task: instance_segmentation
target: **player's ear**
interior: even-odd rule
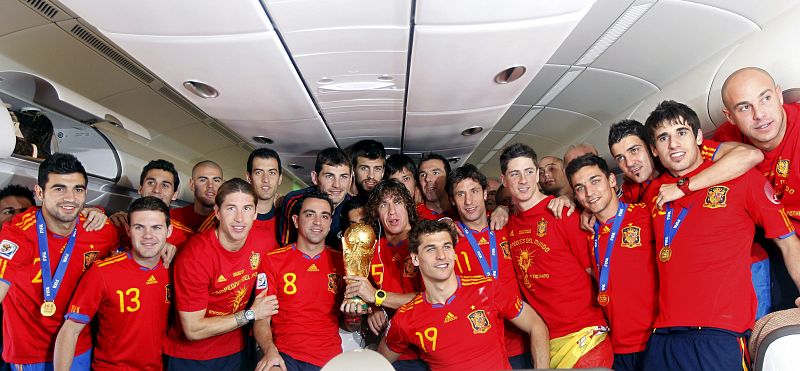
[[[609,183],[612,188],[617,186],[616,178],[615,174],[610,172],[609,175]]]
[[[43,201],[43,190],[38,184],[34,186],[34,190],[35,198],[39,200],[40,202]]]
[[[296,214],[294,215],[292,215],[292,220],[295,227],[295,228],[299,229],[298,222],[298,215]]]
[[[214,213],[217,220],[221,220],[220,217],[220,211],[218,206],[216,205],[214,205]]]
[[[166,236],[167,238],[170,237],[173,232],[173,227],[171,223],[167,226],[167,234]],[[125,225],[127,226],[125,227],[129,229],[129,226]]]
[[[418,255],[414,253],[410,253],[410,255],[412,259],[412,263],[415,267],[419,267],[419,262]]]

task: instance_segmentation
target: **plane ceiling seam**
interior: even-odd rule
[[[408,54],[406,60],[406,65],[405,82],[403,100],[403,114],[401,127],[400,148],[400,153],[404,153],[405,147],[405,139],[406,125],[408,110],[408,100],[409,88],[411,73],[411,68],[413,53],[413,46],[415,26],[415,20],[416,0],[411,0],[410,9],[409,27],[408,48]]]

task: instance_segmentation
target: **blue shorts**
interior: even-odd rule
[[[752,281],[757,300],[757,305],[756,320],[770,313],[772,308],[772,292],[770,272],[770,265],[769,258],[758,262],[752,263],[751,268]]]
[[[750,364],[747,348],[749,332],[742,334],[722,329],[690,327],[672,327],[656,329],[648,340],[644,358],[643,369],[650,371],[676,371],[681,370],[692,371],[696,370],[715,371],[749,370]]]
[[[231,355],[207,360],[193,360],[167,356],[166,359],[167,370],[172,371],[241,371],[244,356],[244,352],[240,351]]]
[[[297,360],[292,357],[286,353],[280,352],[280,356],[283,358],[287,371],[320,371],[321,367],[308,362]]]
[[[74,357],[70,371],[89,371],[91,364],[91,349],[83,353]],[[25,364],[10,364],[13,370],[30,371],[53,371],[54,367],[53,362],[43,362],[45,363]]]
[[[532,357],[530,352],[528,352],[515,356],[509,357],[508,359],[512,369],[533,369]]]
[[[413,359],[411,360],[401,360],[393,362],[392,365],[396,371],[428,371],[429,369],[428,365],[420,359]]]
[[[645,351],[640,352],[620,354],[614,353],[614,361],[612,369],[616,371],[644,371],[643,363]]]

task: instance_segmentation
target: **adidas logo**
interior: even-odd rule
[[[399,254],[395,254],[392,258],[392,261],[399,261],[404,259],[399,255]]]
[[[228,280],[222,275],[220,275],[217,280],[218,284],[220,282],[224,282]]]
[[[157,284],[158,282],[154,276],[152,275],[147,279],[146,284],[147,285]]]
[[[317,265],[313,264],[312,265],[308,267],[307,271],[310,272],[317,272],[320,270],[315,266]]]
[[[486,244],[489,242],[483,237],[479,240],[479,244]]]
[[[444,320],[444,323],[447,323],[453,321],[457,319],[457,317],[450,312],[448,312]]]

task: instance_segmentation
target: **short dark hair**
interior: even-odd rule
[[[632,135],[637,137],[645,143],[648,143],[647,138],[647,132],[644,124],[636,120],[630,119],[624,119],[614,124],[610,127],[608,141],[609,148],[626,137]]]
[[[412,159],[408,156],[404,154],[393,154],[387,158],[385,165],[384,179],[389,179],[391,175],[392,175],[405,169],[407,169],[415,178],[417,173],[417,167]]]
[[[411,195],[404,184],[395,179],[390,179],[379,182],[370,194],[367,202],[366,215],[367,224],[371,225],[375,231],[380,231],[381,229],[378,211],[378,207],[382,200],[388,196],[400,197],[403,201],[408,216],[408,220],[411,226],[416,224],[418,220],[418,216],[416,210],[416,205]]]
[[[676,124],[684,122],[690,126],[695,136],[697,135],[700,128],[700,122],[696,112],[686,105],[672,100],[665,100],[660,103],[651,113],[646,120],[645,125],[647,132],[647,141],[650,146],[655,146],[655,133],[657,129],[665,125],[672,124]]]
[[[351,163],[352,167],[356,167],[357,157],[363,157],[371,160],[382,159],[386,160],[386,153],[383,143],[369,139],[356,142],[351,149]]]
[[[348,213],[353,210],[356,210],[360,208],[366,208],[368,199],[365,197],[358,196],[356,197],[352,197],[342,203],[341,210],[341,216],[348,219]],[[341,223],[346,229],[346,223]]]
[[[82,164],[74,155],[66,153],[54,153],[40,164],[38,171],[38,185],[44,189],[49,179],[49,173],[62,175],[76,173],[80,173],[84,178],[84,185],[86,185],[88,181],[87,174]]]
[[[451,238],[453,244],[455,245],[458,240],[456,232],[451,225],[444,221],[428,220],[422,220],[413,226],[408,237],[408,249],[410,253],[417,254],[421,243],[421,236],[441,232],[447,232]]]
[[[525,144],[519,143],[515,143],[510,146],[505,148],[501,154],[500,159],[500,163],[501,173],[505,174],[509,162],[515,158],[524,157],[530,158],[538,169],[538,164],[537,155],[535,151],[529,146]]]
[[[443,156],[437,153],[429,152],[422,157],[419,163],[417,174],[416,174],[419,179],[419,170],[424,162],[435,160],[440,160],[443,164],[445,172],[444,176],[449,176],[451,171],[451,167],[449,161]]]
[[[466,179],[471,179],[480,184],[482,189],[486,190],[488,186],[488,181],[485,175],[480,172],[474,165],[468,163],[454,170],[447,179],[446,188],[449,196],[453,199],[453,189],[457,184]]]
[[[304,202],[309,199],[318,199],[325,200],[329,205],[331,209],[331,213],[335,212],[334,211],[334,207],[332,202],[327,194],[314,189],[307,193],[303,194],[297,202],[293,206],[290,215],[299,215],[302,209]]]
[[[140,176],[140,187],[144,183],[147,173],[151,170],[156,169],[166,171],[171,173],[173,177],[173,186],[176,191],[179,189],[179,176],[174,164],[166,160],[161,159],[157,159],[149,162],[143,169]]]
[[[282,174],[282,169],[281,160],[277,152],[269,148],[257,148],[251,152],[248,158],[246,168],[248,174],[251,174],[253,170],[253,163],[255,158],[270,159],[275,159],[277,162],[279,175]]]
[[[566,176],[572,186],[572,176],[584,167],[591,166],[597,166],[602,171],[604,175],[609,176],[610,174],[609,168],[607,162],[601,157],[590,153],[581,156],[571,161],[567,166],[565,170]]]
[[[35,205],[34,194],[32,190],[24,186],[17,184],[10,184],[0,190],[0,200],[11,196],[24,198],[30,201],[31,205]]]
[[[345,165],[349,168],[352,169],[350,162],[345,152],[338,148],[334,147],[330,147],[322,150],[317,154],[315,166],[314,170],[318,175],[324,165],[332,166],[334,167],[338,166]]]
[[[221,207],[224,200],[229,194],[240,192],[250,195],[253,199],[254,204],[257,203],[257,197],[252,187],[252,185],[243,179],[239,178],[232,178],[232,179],[225,181],[218,190],[215,199],[215,204],[217,207]]]
[[[170,210],[168,206],[160,199],[154,196],[145,196],[137,199],[133,201],[128,210],[128,217],[130,218],[134,212],[139,211],[157,211],[161,212],[165,215],[166,221],[166,225],[170,225],[171,221],[170,216]]]

